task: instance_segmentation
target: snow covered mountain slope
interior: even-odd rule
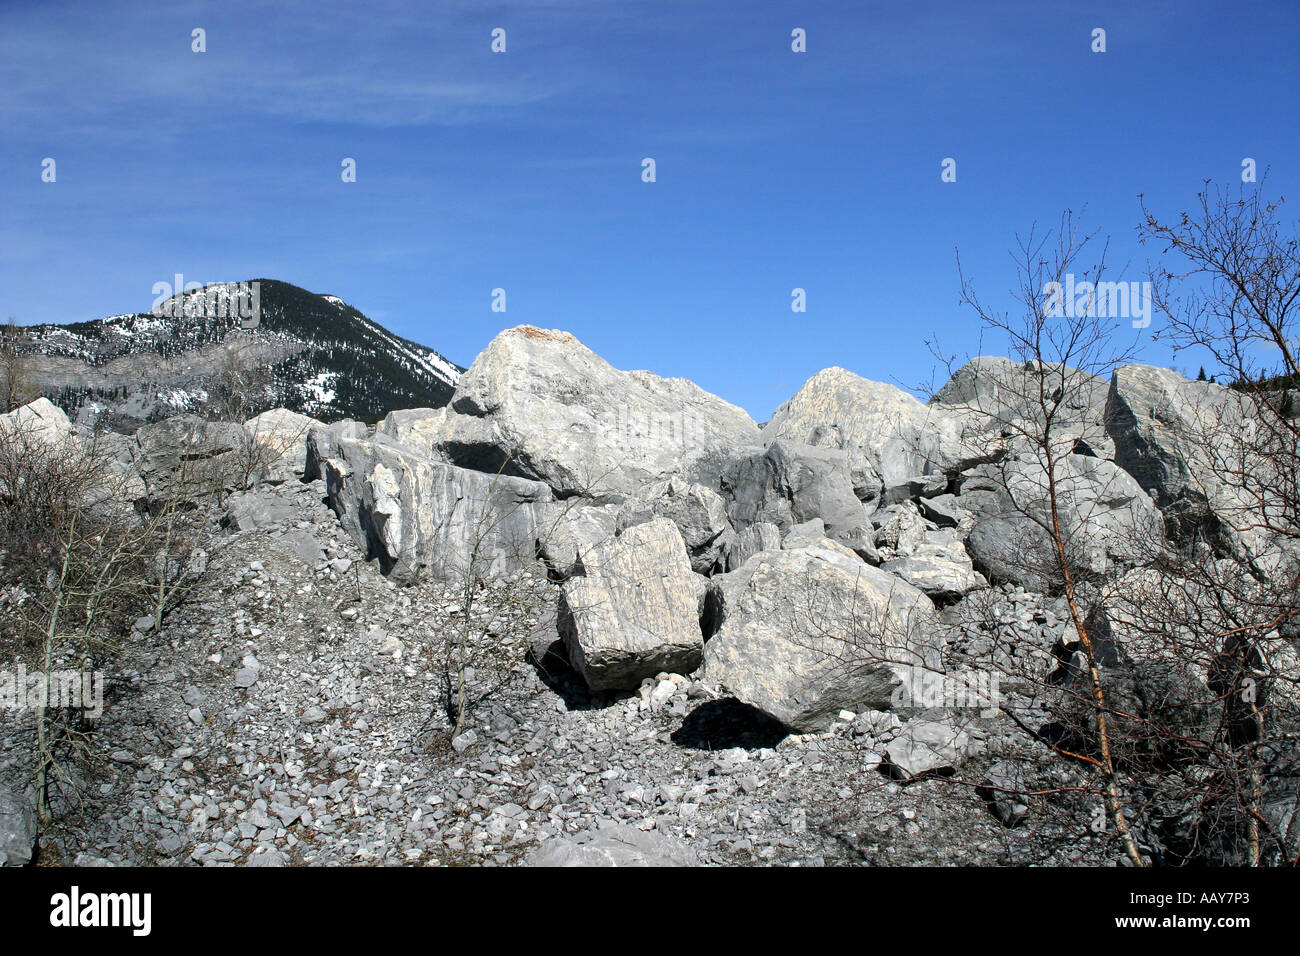
[[[257,279],[257,321],[242,316],[230,303],[252,283],[211,286],[164,300],[150,313],[120,315],[89,322],[26,327],[24,344],[31,383],[70,412],[87,405],[104,406],[128,421],[151,419],[202,407],[218,377],[233,362],[266,370],[257,405],[284,406],[328,421],[345,417],[373,420],[393,409],[446,404],[463,369],[434,350],[391,333],[336,296],[315,294],[282,281]],[[212,309],[211,301],[226,301],[224,308]]]

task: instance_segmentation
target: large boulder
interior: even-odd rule
[[[530,867],[674,867],[699,865],[700,860],[697,853],[688,843],[658,832],[641,830],[631,825],[606,822],[594,831],[586,831],[573,836],[561,836],[548,840],[525,857],[522,865]]]
[[[1105,429],[1105,410],[1110,383],[1097,375],[1059,363],[1017,362],[1004,357],[978,356],[965,363],[933,397],[930,403],[954,414],[965,414],[967,433],[983,434],[986,442],[999,442],[1010,454],[1023,453],[1030,438],[1041,435],[1047,409],[1051,409],[1054,446],[1060,453],[1086,449],[1100,457],[1113,458],[1113,446]]]
[[[1054,472],[1057,510],[1069,558],[1074,568],[1101,574],[1115,563],[1133,563],[1154,552],[1163,538],[1163,525],[1159,510],[1131,476],[1113,462],[1084,455],[1068,455],[1057,460]],[[1011,581],[1035,590],[1051,590],[1057,562],[1045,525],[1051,526],[1050,491],[1046,468],[1037,458],[1025,455],[1001,465],[1001,486],[989,499],[1003,501],[1001,511],[984,510],[965,543],[976,567],[993,581]]]
[[[1146,553],[1161,533],[1160,515],[1153,502],[1132,477],[1115,463],[1089,456],[1070,455],[1056,460],[1055,481],[1058,508],[1068,538],[1085,542],[1090,550],[1124,560],[1133,560]],[[1020,457],[1006,467],[1007,490],[1020,509],[1046,517],[1049,513],[1047,470],[1036,458]]]
[[[1034,521],[1019,515],[1003,514],[983,518],[972,529],[966,541],[966,549],[974,564],[985,578],[993,583],[1014,582],[1038,592],[1059,592],[1057,561],[1051,550],[1051,537]]]
[[[309,431],[323,423],[315,419],[284,408],[277,408],[262,413],[244,423],[244,428],[256,450],[256,460],[269,467],[285,465],[292,474],[302,475],[306,465],[306,444]]]
[[[857,552],[867,560],[875,560],[874,532],[863,505],[855,494],[847,454],[842,450],[803,444],[786,439],[777,439],[765,448],[750,449],[730,461],[721,476],[721,487],[728,500],[727,513],[738,530],[760,522],[772,523],[784,532],[794,525],[818,518],[823,521],[825,535]]]
[[[875,542],[883,559],[888,559],[909,554],[921,546],[925,541],[927,526],[916,502],[906,501],[892,504],[880,509],[872,515],[871,519],[875,532]]]
[[[687,548],[693,570],[701,574],[709,574],[722,569],[733,535],[722,496],[705,486],[674,477],[652,483],[623,505],[617,520],[618,532],[658,517],[666,517],[675,524]]]
[[[1025,386],[1029,381],[1028,376],[1029,366],[1001,356],[976,356],[957,369],[946,384],[935,393],[931,401],[935,404],[972,408],[981,412],[993,414],[1017,408],[1025,403]]]
[[[977,743],[968,732],[967,721],[958,716],[950,714],[936,717],[918,717],[904,724],[901,731],[885,748],[888,770],[896,776],[909,778],[928,772],[954,768],[975,751]]]
[[[1188,380],[1172,370],[1131,364],[1114,371],[1106,409],[1106,427],[1115,444],[1115,461],[1149,492],[1165,515],[1173,538],[1186,542],[1197,536],[1206,537],[1222,549],[1234,550],[1244,545],[1258,552],[1263,544],[1256,530],[1263,501],[1244,498],[1241,489],[1262,477],[1270,462],[1255,458],[1248,433],[1255,425],[1248,398],[1216,384]]]
[[[308,431],[306,442],[306,459],[303,479],[308,481],[324,479],[325,475],[324,463],[326,459],[338,457],[339,441],[346,439],[365,439],[369,432],[362,422],[345,419],[326,425],[312,427]]]
[[[565,580],[575,574],[583,574],[584,560],[593,548],[614,538],[621,510],[619,504],[591,504],[582,499],[570,499],[558,508],[543,530],[538,542],[538,555],[554,580]]]
[[[759,521],[737,532],[728,550],[726,558],[726,571],[738,570],[756,553],[766,550],[779,550],[782,546],[782,533],[775,523]]]
[[[13,441],[21,439],[26,442],[55,445],[68,439],[72,430],[71,422],[64,411],[44,397],[40,398],[0,416],[0,440]]]
[[[544,484],[514,477],[479,473],[421,456],[381,435],[375,439],[331,438],[331,457],[320,460],[330,504],[346,531],[368,554],[378,558],[386,573],[399,583],[411,583],[426,574],[440,578],[452,578],[468,572],[482,579],[513,571],[534,561],[537,541],[544,533],[555,505],[549,488]],[[313,429],[312,436],[322,435],[323,429]]]
[[[456,464],[484,471],[501,471],[547,482],[561,496],[627,496],[659,478],[678,475],[712,484],[722,464],[735,448],[757,443],[759,430],[747,413],[685,380],[661,378],[646,371],[622,371],[614,368],[567,332],[523,326],[501,332],[460,378],[436,444],[439,453]]]
[[[974,590],[987,586],[985,578],[974,570],[972,562],[961,542],[952,530],[926,531],[922,542],[908,553],[883,561],[881,568],[918,588],[937,601],[951,601],[959,599]]]
[[[248,434],[239,422],[209,421],[187,413],[141,426],[135,434],[135,465],[145,489],[141,504],[153,509],[169,501],[196,501],[245,488],[257,469],[257,460]]]
[[[814,518],[791,527],[780,540],[780,549],[795,550],[805,548],[818,548],[839,554],[851,561],[863,560],[862,556],[839,542],[828,537],[822,519]]]
[[[1203,480],[1208,461],[1194,440],[1206,422],[1222,414],[1227,390],[1213,383],[1188,381],[1172,370],[1140,365],[1128,365],[1115,370],[1108,398],[1107,425],[1117,447],[1117,462],[1136,478],[1143,488],[1151,492],[1160,506],[1168,507]]]
[[[918,510],[922,516],[941,528],[954,528],[968,532],[973,517],[970,511],[966,509],[956,495],[948,493],[917,500]]]
[[[824,729],[843,710],[890,709],[894,689],[918,667],[936,662],[935,606],[920,590],[848,554],[816,546],[757,553],[739,570],[713,579],[720,589],[716,615],[722,625],[705,646],[705,674],[722,684],[735,696],[799,732]]]
[[[396,410],[389,413],[376,424],[376,433],[386,435],[395,441],[426,457],[434,457],[434,443],[439,439],[447,414],[446,407],[438,408],[416,408]]]
[[[851,478],[856,496],[865,502],[882,498],[887,502],[943,491],[947,476],[988,457],[989,451],[963,439],[963,420],[939,406],[928,406],[897,387],[867,380],[838,367],[822,370],[806,382],[794,396],[778,408],[761,433],[765,444],[781,439],[846,451]]]
[[[701,624],[708,587],[704,579],[692,571],[686,548],[677,527],[667,518],[659,517],[627,529],[613,541],[595,546],[584,559],[584,574],[572,577],[564,583],[558,624],[573,665],[592,691],[634,689],[646,678],[662,672],[689,673],[699,667],[704,644]]]

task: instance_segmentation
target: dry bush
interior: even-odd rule
[[[200,513],[173,502],[152,511],[136,507],[142,487],[137,476],[108,453],[101,435],[60,434],[31,418],[0,428],[0,570],[6,583],[0,601],[0,630],[6,654],[45,676],[46,695],[51,702],[56,673],[76,671],[103,684],[115,661],[129,649],[125,642],[137,619],[147,612],[158,627],[164,614],[191,588],[205,567],[203,547],[208,523]],[[95,763],[94,724],[85,707],[41,704],[34,711],[32,772],[42,824],[49,822],[55,795],[72,804],[77,798],[71,764]]]
[[[208,397],[203,409],[206,416],[215,420],[241,423],[270,407],[272,376],[270,368],[258,362],[250,343],[241,337],[229,341],[226,349],[221,353],[216,370],[208,378],[205,384]]]
[[[32,400],[38,393],[31,378],[28,359],[24,351],[26,335],[17,325],[12,316],[0,330],[0,414],[8,413]]]

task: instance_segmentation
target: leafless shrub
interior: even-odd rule
[[[1110,646],[1102,630],[1105,608],[1096,599],[1105,591],[1094,586],[1110,572],[1088,553],[1100,530],[1095,515],[1071,507],[1073,473],[1068,464],[1079,440],[1070,410],[1088,406],[1088,389],[1130,358],[1134,347],[1115,347],[1116,323],[1099,310],[1049,309],[1049,289],[1063,287],[1071,275],[1096,286],[1106,273],[1106,246],[1103,242],[1094,263],[1084,261],[1096,236],[1083,232],[1079,218],[1067,212],[1054,232],[1031,230],[1014,255],[1018,276],[1013,312],[986,306],[960,268],[963,302],[975,312],[987,334],[1005,340],[1007,351],[1020,367],[994,374],[997,399],[989,409],[974,401],[966,410],[973,416],[987,416],[986,430],[1006,437],[1010,453],[999,467],[1000,486],[1025,535],[1018,545],[1023,560],[1031,565],[1046,591],[1063,595],[1076,641],[1071,661],[1077,670],[1074,681],[1060,681],[1062,693],[1054,704],[1056,721],[1066,723],[1050,742],[1062,756],[1095,770],[1094,786],[1104,802],[1106,815],[1130,863],[1142,867],[1146,861],[1134,835],[1116,751],[1114,696],[1119,692],[1102,672],[1110,663]],[[1031,467],[1016,469],[1011,464],[1017,454],[1027,459]],[[1032,685],[1042,674],[1015,675]],[[1022,722],[1040,740],[1044,734]]]
[[[34,711],[32,772],[42,825],[50,822],[55,794],[71,804],[77,798],[73,764],[95,763],[94,721],[84,707],[46,705],[56,668],[61,675],[72,669],[101,681],[129,646],[126,638],[140,630],[161,629],[167,614],[189,596],[206,571],[214,508],[221,503],[231,477],[201,430],[186,430],[163,470],[148,487],[108,434],[68,430],[21,412],[0,427],[0,568],[6,584],[0,596],[0,632],[7,652],[45,675],[46,696]]]
[[[8,413],[32,400],[38,394],[29,372],[29,360],[24,350],[25,334],[12,316],[0,330],[0,414]]]
[[[1192,471],[1188,504],[1199,512],[1196,530],[1149,570],[1141,601],[1124,605],[1123,625],[1138,640],[1166,646],[1168,655],[1190,663],[1206,689],[1197,705],[1213,714],[1213,723],[1193,735],[1175,722],[1169,733],[1185,752],[1195,753],[1196,780],[1178,788],[1178,797],[1190,806],[1186,854],[1252,864],[1295,863],[1300,845],[1297,739],[1300,717],[1296,637],[1300,630],[1300,432],[1285,405],[1286,390],[1300,380],[1295,348],[1300,308],[1300,247],[1295,225],[1281,219],[1281,201],[1266,201],[1263,181],[1236,194],[1207,187],[1197,197],[1197,209],[1166,223],[1144,207],[1140,238],[1159,247],[1164,258],[1152,277],[1156,311],[1167,321],[1162,334],[1178,350],[1210,355],[1218,379],[1231,381],[1231,389],[1201,386],[1205,394],[1179,425]]]
[[[18,659],[33,664],[45,678],[46,694],[34,711],[33,773],[42,823],[49,823],[52,793],[60,788],[65,799],[74,799],[69,763],[93,761],[92,722],[84,707],[54,706],[51,685],[55,668],[101,675],[123,650],[123,636],[132,631],[132,621],[150,606],[160,563],[164,566],[182,540],[176,525],[136,511],[132,476],[115,468],[94,435],[59,434],[30,418],[5,427],[0,438],[0,562],[9,585],[0,617],[9,651]],[[184,547],[194,549],[198,539],[187,530]]]

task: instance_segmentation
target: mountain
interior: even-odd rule
[[[395,335],[337,297],[314,293],[282,281],[262,279],[244,283],[215,284],[158,300],[151,312],[119,315],[88,322],[25,327],[22,347],[31,384],[70,412],[87,406],[129,422],[153,420],[202,407],[232,368],[257,371],[257,407],[285,407],[325,420],[344,418],[373,420],[396,408],[445,406],[463,369],[434,350]]]

